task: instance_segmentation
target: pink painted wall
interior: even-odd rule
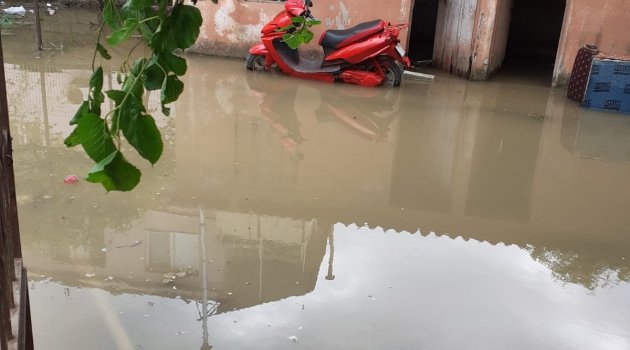
[[[284,9],[283,3],[258,2],[239,0],[219,0],[217,6],[210,1],[204,1],[198,3],[204,19],[201,33],[197,42],[190,51],[204,54],[234,57],[245,57],[250,46],[259,41],[261,27]],[[312,11],[313,15],[322,20],[322,25],[314,29],[315,38],[309,46],[310,49],[317,49],[317,42],[323,30],[328,29],[342,29],[351,27],[365,21],[380,19],[394,23],[408,23],[410,19],[411,0],[389,1],[341,0],[313,0],[314,4]],[[403,43],[407,43],[407,32],[403,31],[400,38]]]
[[[567,84],[577,51],[585,44],[595,44],[605,53],[616,55],[630,55],[630,0],[567,0],[567,5],[564,22],[554,74],[554,86],[563,86]]]

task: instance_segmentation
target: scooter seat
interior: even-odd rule
[[[359,24],[351,28],[343,30],[329,30],[324,32],[320,38],[319,44],[325,48],[334,49],[338,49],[361,40],[384,30],[386,23],[382,20],[377,20]]]

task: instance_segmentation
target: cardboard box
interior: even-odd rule
[[[630,60],[623,58],[619,58],[600,56],[593,58],[588,82],[582,105],[585,108],[615,112],[626,113],[630,113]]]

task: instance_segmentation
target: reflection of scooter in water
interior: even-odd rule
[[[336,120],[346,126],[359,135],[375,142],[386,141],[390,130],[389,126],[393,121],[400,106],[401,94],[399,89],[384,90],[380,89],[361,89],[354,86],[337,86],[333,88],[327,86],[309,85],[309,88],[316,88],[321,94],[321,104],[315,112],[317,120],[323,122]],[[289,152],[299,160],[304,156],[296,149],[304,140],[300,133],[298,117],[294,108],[297,90],[294,85],[271,84],[265,79],[253,74],[247,76],[250,92],[261,99],[260,106],[263,118],[283,137],[282,144]]]
[[[300,132],[299,123],[295,109],[295,103],[297,91],[294,86],[291,88],[282,88],[278,89],[276,84],[272,84],[264,85],[256,79],[257,77],[250,75],[247,80],[251,93],[260,99],[259,107],[263,118],[281,138],[282,147],[290,154],[293,160],[300,161],[304,156],[299,150],[299,145],[305,141]]]
[[[361,136],[376,142],[387,140],[388,134],[390,130],[389,126],[394,119],[400,105],[400,90],[373,90],[359,89],[351,86],[345,87],[345,86],[338,89],[331,89],[327,88],[321,89],[322,101],[321,105],[315,112],[318,121],[338,120]]]

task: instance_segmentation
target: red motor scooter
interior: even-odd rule
[[[250,70],[266,70],[275,66],[288,75],[328,82],[340,81],[365,86],[377,86],[386,83],[396,86],[400,85],[403,71],[400,65],[410,66],[410,62],[398,38],[401,29],[406,28],[406,24],[392,25],[380,20],[366,22],[345,30],[328,30],[323,33],[319,42],[323,49],[324,57],[320,60],[311,60],[300,56],[299,50],[290,48],[283,40],[283,36],[289,32],[282,30],[293,23],[292,18],[298,16],[313,19],[310,12],[311,0],[286,0],[284,10],[262,28],[261,43],[250,48],[245,67]]]

